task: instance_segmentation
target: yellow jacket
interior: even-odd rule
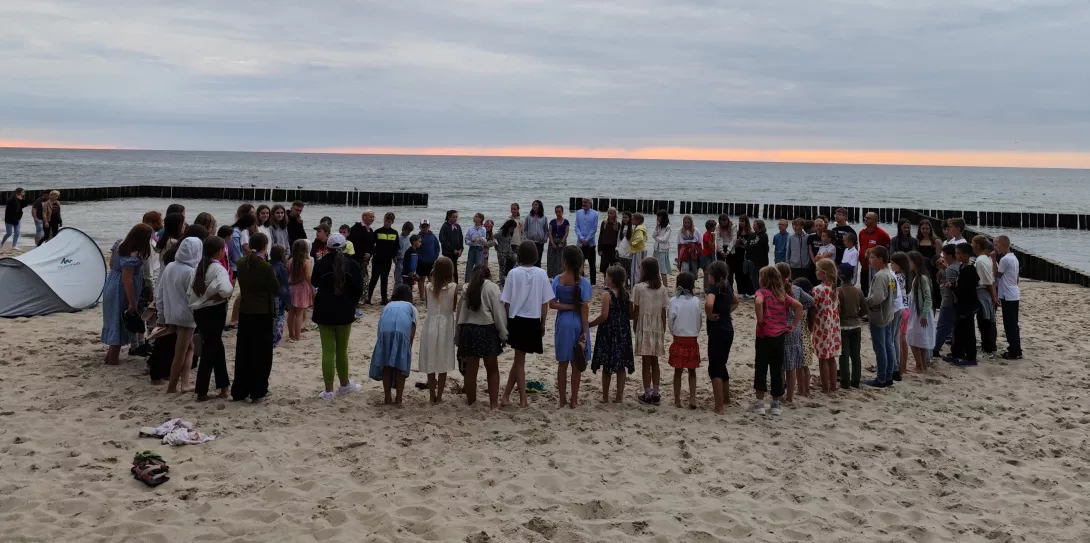
[[[631,235],[630,244],[630,253],[638,253],[646,250],[646,245],[648,237],[648,233],[643,224],[635,227]]]

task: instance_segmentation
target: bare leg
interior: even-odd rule
[[[427,373],[427,384],[429,392],[430,398],[430,403],[436,403],[436,373]]]
[[[486,369],[490,407],[492,409],[496,409],[498,406],[499,382],[499,373],[497,356],[484,358],[484,364]]]
[[[683,407],[681,400],[681,381],[685,370],[681,368],[675,368],[673,381],[674,403],[675,407],[679,408]]]
[[[696,406],[696,394],[697,378],[695,369],[688,369],[689,400],[688,405],[693,408],[697,407]]]
[[[617,387],[615,396],[614,403],[622,403],[624,394],[627,377],[627,373],[623,369],[617,373]]]
[[[659,361],[657,356],[655,357],[651,357],[651,370],[652,374],[651,376],[652,386],[657,390],[660,386],[661,382],[660,378],[660,374]],[[663,284],[665,285],[665,281]]]
[[[899,334],[900,346],[900,363],[899,365],[900,373],[904,374],[907,373],[908,351],[908,347],[906,337],[904,334]]]
[[[611,377],[611,373],[608,371],[603,369],[602,376],[602,392],[603,396],[601,402],[602,403],[609,403],[609,392]]]
[[[446,372],[438,374],[438,381],[436,399],[436,403],[440,403],[442,400],[443,394],[445,390],[447,378],[447,373]]]
[[[714,410],[716,414],[722,414],[724,409],[725,399],[725,384],[723,380],[717,378],[712,380],[712,387],[714,402]]]
[[[800,373],[796,375],[796,381],[802,381],[798,383],[800,394],[806,397],[810,397],[810,386],[812,378],[809,366],[802,368]]]
[[[820,385],[823,393],[828,393],[826,369],[825,360],[819,358],[819,373]]]
[[[112,345],[108,347],[105,359],[105,363],[108,365],[119,365],[119,357],[121,346],[116,346]]]
[[[394,386],[395,380],[394,369],[386,366],[383,370],[383,372],[384,405],[388,405],[392,404],[391,390]]]
[[[786,393],[785,402],[792,402],[794,397],[794,393],[797,374],[800,373],[799,370],[787,370],[785,382]]]
[[[178,384],[182,371],[182,365],[190,363],[186,361],[186,354],[191,351],[191,347],[194,329],[183,327],[176,327],[176,339],[175,351],[171,367],[170,378],[168,384],[167,393],[174,393],[178,392]]]
[[[399,406],[402,405],[402,400],[405,381],[405,375],[398,370],[394,369],[394,374],[396,382],[396,398],[394,404]]]
[[[567,376],[568,362],[558,362],[557,367],[557,389],[559,400],[558,408],[562,408],[568,406],[567,391]]]
[[[525,389],[525,373],[524,366],[526,353],[521,351],[515,350],[514,359],[505,388],[500,407],[510,405],[510,395],[515,387],[519,386],[520,404],[521,407],[528,407]]]
[[[241,295],[235,297],[233,302],[231,315],[229,323],[233,325],[238,325],[240,307]]]
[[[579,395],[581,383],[581,372],[572,364],[571,371],[571,392],[570,407],[573,409],[579,407]]]
[[[480,359],[476,358],[466,358],[466,372],[464,378],[464,387],[467,405],[472,405],[476,402],[477,382],[477,376],[479,367]]]
[[[653,386],[652,379],[651,360],[656,357],[642,356],[641,361],[641,366],[643,385],[645,393],[649,394]]]

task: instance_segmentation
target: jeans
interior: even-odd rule
[[[483,262],[484,253],[484,248],[480,246],[470,246],[468,250],[466,265],[465,282],[468,283],[472,278],[472,272],[475,267]]]
[[[937,328],[933,353],[936,357],[941,351],[941,349],[948,339],[951,339],[957,317],[956,310],[952,305],[948,307],[940,307],[937,324]]]
[[[783,369],[785,338],[786,334],[773,337],[756,337],[756,345],[754,385],[755,391],[767,392],[766,379],[766,374],[771,374],[771,394],[773,398],[781,398],[785,392],[784,385],[784,374]]]
[[[0,247],[2,249],[3,243],[7,242],[8,238],[12,237],[12,248],[15,248],[18,244],[20,233],[20,223],[16,222],[17,223],[5,223],[6,229],[5,235],[0,243]]]
[[[211,376],[215,373],[215,384],[217,389],[224,389],[230,386],[230,381],[226,362],[225,351],[222,338],[223,330],[227,320],[228,303],[221,303],[215,305],[201,308],[194,311],[194,320],[203,340],[202,351],[198,367],[195,391],[198,396],[207,395]]]
[[[1013,356],[1019,356],[1023,355],[1020,338],[1019,315],[1019,300],[1013,300],[1009,301],[1003,300],[1001,304],[1003,324],[1008,344],[1007,352]]]
[[[869,325],[872,344],[876,360],[876,379],[880,382],[888,382],[892,380],[892,371],[897,359],[897,355],[894,350],[895,348],[892,335],[893,329],[892,323],[883,326],[877,325],[872,322]]]
[[[381,288],[380,295],[380,299],[384,304],[388,299],[388,278],[390,274],[390,262],[372,262],[372,272],[366,295],[366,300],[369,304],[374,294],[374,290],[377,284]]]
[[[337,376],[343,381],[348,381],[348,346],[351,329],[351,325],[318,325],[322,348],[322,362],[323,378],[327,388],[332,386],[334,381],[334,369]]]
[[[841,333],[842,341],[842,352],[839,359],[840,385],[842,389],[852,387],[859,388],[861,379],[861,328],[853,329],[842,329]]]
[[[46,232],[46,227],[44,221],[39,219],[34,219],[35,231],[35,241],[37,242],[41,240],[44,236]]]
[[[588,245],[580,247],[585,260],[589,267],[589,271],[588,276],[590,283],[592,286],[596,284],[597,271],[595,266],[597,257],[597,248],[593,245]]]

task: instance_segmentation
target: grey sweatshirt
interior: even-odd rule
[[[888,267],[877,272],[870,284],[870,292],[865,301],[868,308],[869,322],[877,326],[887,326],[893,321],[893,307],[897,289],[895,277]]]

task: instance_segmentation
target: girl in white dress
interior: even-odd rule
[[[456,328],[455,310],[458,290],[454,277],[454,264],[448,257],[439,257],[434,264],[431,277],[431,284],[427,291],[427,311],[420,335],[421,341],[419,361],[419,371],[427,374],[430,397],[432,404],[441,402],[446,383],[447,373],[456,370],[456,346],[454,341]]]

